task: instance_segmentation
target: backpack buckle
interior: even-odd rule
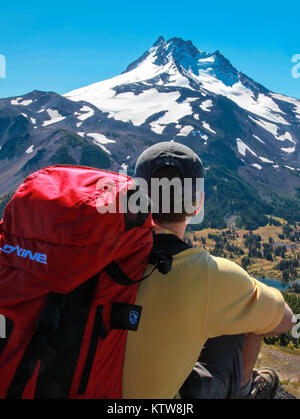
[[[163,252],[158,252],[157,264],[157,268],[159,272],[165,275],[169,273],[172,267],[173,261],[173,256]]]

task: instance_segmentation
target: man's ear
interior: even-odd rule
[[[193,214],[194,215],[198,215],[202,208],[204,203],[205,193],[206,192],[202,191],[201,194],[200,202],[198,207]]]

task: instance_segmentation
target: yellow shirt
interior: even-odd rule
[[[231,261],[209,255],[203,248],[191,248],[175,256],[172,269],[168,275],[163,275],[156,271],[146,280],[140,284],[137,297],[136,304],[144,306],[138,331],[128,333],[123,379],[123,398],[173,398],[193,368],[207,339],[212,337],[251,332],[261,334],[271,331],[280,323],[284,313],[284,300],[280,292],[261,283],[252,278],[240,267]]]

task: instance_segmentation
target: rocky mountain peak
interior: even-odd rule
[[[212,54],[199,50],[190,40],[186,41],[179,37],[175,37],[165,40],[163,36],[159,37],[152,47],[139,58],[128,66],[125,73],[133,70],[149,61],[153,64],[162,68],[170,64],[171,67],[176,67],[178,71],[186,76],[188,72],[193,76],[199,76],[201,72],[207,72],[212,76],[222,81],[226,86],[230,86],[239,81],[239,73],[232,65],[228,59],[221,54],[219,50]]]

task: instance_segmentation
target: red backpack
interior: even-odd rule
[[[127,332],[137,330],[142,308],[135,305],[138,282],[142,279],[146,264],[151,263],[164,273],[170,269],[170,260],[161,252],[152,252],[154,226],[150,214],[122,212],[122,205],[136,188],[133,180],[127,176],[85,167],[53,166],[36,172],[25,180],[7,206],[0,228],[0,398],[122,398],[122,375]],[[102,212],[98,210],[108,206],[116,201],[117,212]]]

